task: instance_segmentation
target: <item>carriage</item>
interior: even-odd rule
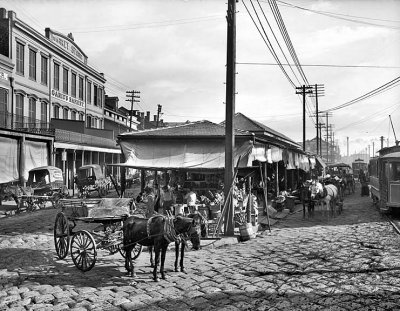
[[[57,214],[54,226],[54,240],[56,253],[59,259],[65,259],[69,252],[74,263],[77,268],[84,272],[91,270],[96,263],[98,250],[107,250],[111,255],[119,252],[124,258],[126,254],[122,247],[122,240],[123,234],[122,229],[123,221],[128,218],[134,206],[132,198],[95,198],[90,199],[71,199],[59,200],[63,210]],[[142,246],[138,244],[132,249],[131,254],[133,259],[137,258],[140,254],[142,250]],[[78,223],[83,223],[85,228],[75,231]]]
[[[353,193],[354,195],[355,191],[355,181],[353,173],[353,170],[351,166],[345,163],[335,163],[327,166],[327,172],[333,176],[337,176],[342,179],[345,187],[344,192],[348,191],[347,192],[348,194]],[[344,195],[345,193],[341,194]]]
[[[379,150],[379,156],[371,159],[370,160],[368,169],[369,173],[369,182],[370,194],[373,200],[374,204],[377,204],[382,212],[391,212],[400,209],[400,145],[389,147]]]
[[[68,190],[64,183],[62,170],[53,166],[42,166],[30,170],[28,174],[28,179],[26,183],[26,187],[19,187],[17,198],[18,204],[18,210],[26,209],[27,211],[31,211],[37,208],[44,208],[47,202],[51,202],[54,208],[58,208],[59,200],[68,197]]]
[[[79,191],[79,195],[82,199],[88,197],[91,192],[97,192],[97,196],[101,198],[106,195],[108,190],[107,181],[100,165],[96,164],[90,164],[88,165],[84,165],[77,169],[77,174],[74,180],[77,187]]]

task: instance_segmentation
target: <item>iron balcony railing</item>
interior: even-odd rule
[[[49,123],[41,120],[21,116],[16,114],[12,114],[8,112],[0,112],[0,128],[10,129],[22,132],[26,132],[36,134],[50,135],[54,136],[55,130],[53,126]]]
[[[63,142],[67,143],[100,147],[116,149],[116,141],[112,139],[91,135],[60,129],[56,129],[52,124],[29,118],[20,116],[15,114],[0,112],[0,128],[10,129],[22,132],[35,134],[50,135],[55,137],[55,142]]]

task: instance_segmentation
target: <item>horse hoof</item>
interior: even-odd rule
[[[185,268],[181,268],[181,272],[187,274],[187,270],[186,272]]]
[[[156,278],[153,278],[154,282],[159,282],[159,278],[158,277],[154,277]]]
[[[179,272],[178,268],[176,266],[174,271],[176,272]]]

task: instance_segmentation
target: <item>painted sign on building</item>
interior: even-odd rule
[[[48,28],[47,27],[45,31],[46,33],[46,37],[52,42],[70,54],[75,58],[84,63],[86,63],[87,59],[87,58],[80,49],[73,41],[73,39],[72,34],[67,37],[61,34],[57,33],[53,31]]]
[[[0,71],[0,79],[7,80],[8,80],[8,74],[4,72]]]
[[[52,97],[56,99],[61,100],[67,103],[70,103],[76,105],[80,107],[84,107],[84,102],[68,95],[62,93],[62,92],[52,89],[51,92]]]

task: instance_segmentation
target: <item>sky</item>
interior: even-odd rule
[[[43,34],[46,27],[65,34],[72,32],[75,42],[88,57],[88,64],[106,75],[106,95],[119,97],[121,105],[131,108],[126,99],[126,90],[140,91],[140,101],[135,108],[157,114],[157,105],[162,105],[162,119],[167,122],[208,120],[217,123],[225,120],[226,39],[227,25],[226,20],[227,0],[18,0],[0,0],[0,7],[15,11],[18,17]],[[329,110],[356,99],[394,80],[395,84],[391,85],[385,91],[340,109],[332,110],[328,120],[343,155],[347,155],[347,139],[350,154],[371,152],[379,150],[381,135],[385,140],[385,145],[394,145],[394,134],[390,121],[390,115],[397,138],[400,139],[400,89],[399,85],[400,67],[400,0],[277,0],[276,4],[304,75],[310,85],[322,84],[325,95],[318,98],[319,111]],[[280,132],[298,142],[302,142],[302,97],[296,94],[296,88],[306,84],[295,66],[284,66],[287,78],[265,43],[269,40],[280,62],[294,64],[267,0],[241,0],[237,3],[236,48],[236,85],[235,110]],[[306,140],[316,137],[315,121],[315,97],[307,97]],[[268,40],[261,36],[252,19],[257,23],[261,33],[265,30]],[[260,27],[252,3],[262,23]],[[320,122],[326,122],[325,116]]]

